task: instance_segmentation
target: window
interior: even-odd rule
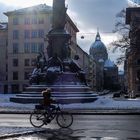
[[[13,43],[13,53],[16,54],[18,53],[18,43]]]
[[[8,72],[8,64],[6,64],[6,72]]]
[[[30,72],[24,72],[24,80],[28,80],[29,78],[29,76]]]
[[[140,81],[140,69],[139,71],[138,69],[137,74],[136,80],[139,81]]]
[[[37,24],[37,19],[38,18],[34,17],[32,19],[32,24]]]
[[[137,65],[140,65],[140,59],[137,60]]]
[[[25,39],[29,39],[30,37],[30,30],[25,30],[24,33],[24,37]]]
[[[18,66],[18,59],[13,59],[13,66],[16,67]]]
[[[37,32],[38,34],[37,30],[32,30],[31,35],[32,38],[37,38],[38,35]]]
[[[30,18],[28,17],[26,17],[24,21],[25,24],[28,25],[30,24]]]
[[[13,20],[13,25],[18,25],[19,23],[18,17],[14,17]]]
[[[44,43],[39,43],[38,46],[38,51],[40,52],[44,51]]]
[[[13,72],[13,80],[18,80],[18,72]]]
[[[23,84],[23,91],[27,89],[26,88],[29,86],[27,84]]]
[[[12,94],[13,93],[19,93],[19,85],[18,84],[15,84],[11,85]]]
[[[139,87],[138,85],[137,90],[140,91],[140,86]]]
[[[44,30],[40,30],[42,29],[38,30],[38,37],[40,38],[44,38]]]
[[[37,47],[37,43],[31,43],[31,52],[33,53],[37,53],[38,51]]]
[[[31,59],[31,64],[32,66],[36,66],[36,59]]]
[[[26,66],[30,66],[30,59],[25,59],[24,63],[26,63],[24,65]]]
[[[13,39],[18,39],[19,38],[19,34],[18,30],[14,30],[13,33]]]
[[[30,43],[24,43],[24,52],[26,53],[30,53]]]
[[[40,24],[44,24],[44,18],[43,17],[39,17],[38,23]]]

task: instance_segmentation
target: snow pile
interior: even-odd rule
[[[10,100],[10,97],[16,96],[13,94],[0,94],[0,111],[7,110],[12,110],[10,109],[15,110],[19,110],[20,112],[21,108],[23,110],[29,110],[32,109],[30,110],[34,109],[34,104],[21,104],[10,102],[9,98]]]
[[[64,108],[69,108],[69,107],[74,109],[78,108],[79,109],[140,109],[140,100],[118,100],[118,101],[108,97],[104,96],[103,97],[99,97],[97,101],[96,99],[96,101],[92,103],[78,104],[64,105]]]

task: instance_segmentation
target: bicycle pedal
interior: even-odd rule
[[[47,119],[47,123],[50,123],[52,121],[49,119]]]

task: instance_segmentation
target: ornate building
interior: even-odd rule
[[[130,26],[130,35],[129,33],[130,39],[130,47],[131,48],[127,49],[126,54],[125,71],[127,80],[127,85],[126,85],[129,92],[130,93],[132,93],[131,96],[136,96],[134,95],[140,96],[140,47],[139,49],[140,45],[140,7],[137,7],[133,8],[127,8],[126,11],[126,24],[129,24]]]
[[[116,86],[116,82],[118,85],[118,67],[112,62],[108,59],[108,55],[106,47],[102,41],[101,42],[101,38],[99,33],[98,31],[95,39],[95,41],[91,46],[89,52],[91,57],[95,60],[96,66],[96,90],[100,91],[104,89],[110,89],[114,87],[112,85]],[[112,82],[108,82],[108,79],[109,77]]]

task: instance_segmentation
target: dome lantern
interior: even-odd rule
[[[104,62],[108,59],[108,55],[106,47],[102,41],[101,40],[100,34],[97,30],[97,32],[96,36],[95,41],[91,46],[89,52],[92,57],[93,57],[98,63],[99,59],[103,59],[104,61]]]

